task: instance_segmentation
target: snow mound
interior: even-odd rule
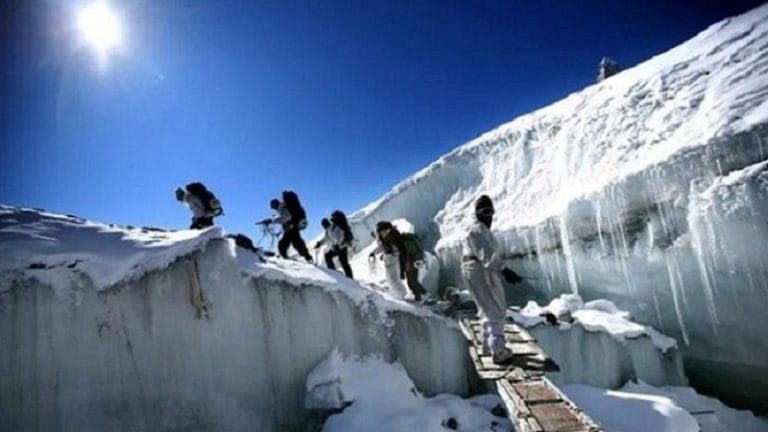
[[[654,387],[642,382],[636,383],[629,382],[619,390],[606,390],[580,385],[569,385],[562,388],[568,397],[576,403],[592,418],[599,422],[604,428],[605,432],[644,432],[648,431],[691,432],[764,432],[768,430],[768,420],[756,417],[748,411],[742,411],[727,407],[715,399],[700,395],[691,387]]]
[[[449,429],[464,431],[514,431],[507,418],[493,415],[490,410],[498,406],[503,406],[501,399],[494,395],[483,395],[465,399],[453,395],[441,394],[426,399],[418,390],[401,364],[387,362],[378,356],[358,357],[345,357],[338,350],[334,351],[311,371],[307,378],[306,407],[312,409],[344,408],[343,412],[329,417],[323,428],[324,432],[344,431],[390,431],[397,432],[411,430],[442,432]]]
[[[618,341],[623,343],[630,339],[637,339],[643,337],[651,338],[654,346],[664,353],[677,347],[676,340],[661,333],[649,326],[642,325],[632,321],[629,312],[618,309],[614,303],[608,300],[600,299],[584,303],[579,294],[564,294],[551,301],[547,306],[541,307],[534,301],[529,301],[527,305],[519,311],[510,310],[508,314],[515,322],[526,327],[532,327],[546,323],[545,315],[550,314],[559,319],[558,325],[563,330],[570,330],[572,325],[578,325],[591,332],[602,332],[608,334]]]
[[[560,365],[560,372],[551,375],[550,379],[558,385],[579,383],[604,388],[618,388],[630,379],[641,379],[656,385],[686,385],[688,382],[683,371],[683,362],[675,340],[663,335],[652,328],[633,322],[629,313],[619,309],[611,302],[603,299],[584,303],[579,295],[565,293],[543,307],[532,301],[520,311],[508,310],[508,318],[528,328],[543,350]]]
[[[148,272],[166,267],[178,258],[203,249],[210,240],[224,238],[220,228],[212,228],[202,231],[169,231],[153,228],[139,228],[123,227],[92,222],[73,216],[58,215],[38,210],[0,205],[0,288],[0,292],[10,286],[3,281],[12,278],[33,278],[55,287],[64,287],[84,276],[89,278],[98,289],[103,290],[123,281],[139,277]]]

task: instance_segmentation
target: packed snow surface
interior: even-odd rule
[[[463,399],[454,395],[442,394],[427,398],[421,394],[400,363],[389,363],[377,356],[361,357],[346,357],[334,351],[309,374],[307,381],[307,407],[315,409],[344,408],[341,413],[331,416],[324,425],[323,432],[376,431],[408,431],[443,432],[450,429],[469,432],[494,431],[514,431],[507,417],[500,417],[490,413],[494,408],[503,406],[501,399],[495,395],[484,395]]]
[[[38,210],[0,205],[0,274],[5,280],[0,279],[0,292],[9,286],[5,281],[10,277],[31,277],[58,288],[82,276],[87,276],[99,290],[108,288],[122,281],[141,276],[150,271],[166,267],[178,258],[203,248],[213,238],[223,238],[221,228],[211,228],[202,232],[194,231],[167,231],[154,228],[136,228],[115,226],[85,220],[78,217],[54,214]]]
[[[586,300],[605,298],[631,313],[636,322],[650,325],[680,341],[692,380],[733,400],[756,407],[768,405],[768,340],[764,337],[768,316],[764,311],[768,299],[768,119],[768,4],[715,24],[683,44],[546,107],[517,118],[466,143],[395,186],[389,193],[349,217],[355,236],[364,240],[377,221],[405,218],[439,255],[442,285],[461,285],[459,241],[473,220],[473,201],[482,193],[494,199],[496,213],[493,228],[511,267],[527,279],[507,299],[548,301],[563,293],[578,293]],[[746,394],[738,383],[748,379],[754,381]]]
[[[751,413],[727,407],[715,399],[701,395],[689,387],[654,387],[642,382],[630,383],[618,390],[606,390],[577,384],[561,387],[567,396],[603,427],[605,432],[733,432],[768,432],[768,420],[756,417]]]

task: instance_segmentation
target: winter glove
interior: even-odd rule
[[[512,270],[508,268],[505,268],[501,270],[501,274],[507,283],[514,284],[521,282],[523,279],[517,273]]]

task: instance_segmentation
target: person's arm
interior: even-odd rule
[[[327,244],[332,245],[332,243],[329,238],[329,235],[328,230],[324,230],[323,236],[315,245],[315,249],[316,249],[320,248],[323,244]]]
[[[369,255],[369,257],[373,257],[378,254],[383,253],[384,249],[382,242],[377,238],[376,239],[376,247]]]
[[[484,267],[493,271],[500,271],[503,266],[503,262],[497,252],[495,242],[490,232],[484,232],[477,228],[473,227],[468,236],[467,242],[473,254]]]
[[[286,207],[282,206],[277,209],[277,215],[272,218],[272,223],[278,223],[282,225],[286,224],[291,220],[291,216],[289,212]]]

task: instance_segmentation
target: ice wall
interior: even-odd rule
[[[392,302],[343,278],[337,273],[302,264],[251,265],[256,256],[240,251],[236,257],[231,242],[214,238],[204,248],[172,261],[169,265],[107,288],[95,286],[85,272],[66,281],[66,286],[54,288],[24,270],[3,273],[0,302],[0,430],[49,431],[129,430],[134,431],[177,430],[247,430],[252,431],[303,430],[308,416],[304,408],[304,385],[309,371],[335,348],[346,354],[377,354],[390,361],[398,360],[421,390],[428,394],[447,393],[466,395],[469,390],[465,341],[458,330],[440,318],[407,305]],[[210,318],[197,319],[189,298],[189,259],[197,261],[203,293],[210,304]]]
[[[480,193],[488,193],[496,203],[495,229],[512,268],[528,278],[509,295],[510,299],[533,298],[545,300],[565,292],[578,292],[586,299],[609,298],[640,322],[652,325],[680,340],[691,382],[731,402],[764,410],[768,403],[768,342],[764,335],[768,317],[763,311],[768,301],[766,210],[768,193],[764,166],[768,153],[768,4],[745,14],[719,22],[681,45],[547,107],[518,118],[462,146],[399,184],[388,194],[351,217],[352,222],[366,228],[378,219],[404,217],[413,222],[417,232],[434,233],[441,262],[441,284],[458,285],[459,240],[471,221],[472,202]],[[754,381],[747,391],[738,384],[746,380]]]

